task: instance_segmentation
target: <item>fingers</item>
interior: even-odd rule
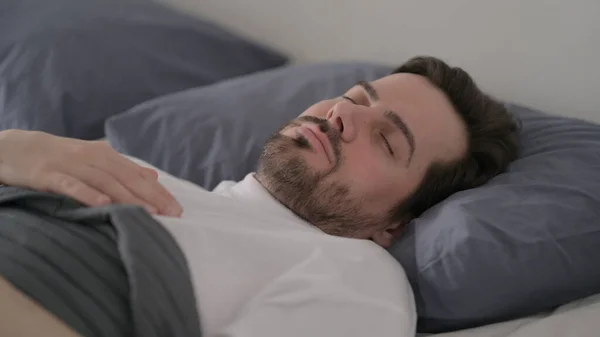
[[[158,181],[158,174],[155,170],[141,166],[129,159],[121,155],[104,142],[91,142],[52,138],[39,142],[40,146],[56,142],[40,153],[34,158],[40,158],[30,164],[26,163],[20,166],[31,168],[17,175],[27,186],[68,196],[88,206],[96,206],[112,203],[119,203],[132,204],[143,206],[151,213],[175,216],[181,216],[182,208],[176,200]],[[18,182],[20,179],[12,179]]]
[[[88,206],[100,206],[108,204],[111,200],[107,195],[81,181],[81,180],[69,175],[58,172],[48,172],[40,183],[39,189],[42,190],[68,196]]]
[[[110,156],[109,160],[105,162],[102,168],[103,170],[116,173],[115,178],[119,180],[123,185],[139,198],[158,209],[159,213],[171,216],[180,216],[182,212],[182,207],[176,200],[157,180],[158,174],[154,170],[140,166],[128,159],[118,154],[114,156]]]
[[[89,165],[81,165],[74,168],[61,168],[57,170],[48,172],[44,177],[44,185],[42,189],[52,192],[69,196],[89,206],[98,206],[105,205],[109,203],[117,203],[138,205],[144,207],[149,213],[156,214],[157,209],[143,200],[137,197],[133,194],[114,177],[100,169]]]
[[[127,185],[130,184],[140,184],[135,182],[124,182],[114,175],[114,172],[107,172],[100,168],[93,165],[88,166],[82,166],[77,168],[77,172],[73,172],[73,174],[79,176],[92,187],[109,196],[113,203],[132,204],[144,207],[149,213],[156,214],[158,213],[158,209],[144,200],[138,197]],[[141,176],[137,176],[137,180],[144,180]]]
[[[158,173],[154,170],[150,168],[146,168],[142,167],[142,175],[146,178],[152,180],[157,180],[158,178]]]

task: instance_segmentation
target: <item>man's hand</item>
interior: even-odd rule
[[[60,137],[37,131],[8,130],[0,132],[0,183],[16,186],[20,186],[42,191],[53,192],[71,197],[89,206],[97,206],[113,203],[135,204],[145,207],[150,213],[177,216],[181,214],[182,208],[168,191],[157,181],[158,175],[154,170],[140,166],[121,155],[103,141],[87,141]]]

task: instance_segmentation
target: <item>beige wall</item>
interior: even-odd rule
[[[396,64],[416,54],[436,55],[471,72],[483,88],[502,99],[527,104],[547,111],[600,121],[600,0],[369,0],[163,0],[173,2],[246,36],[276,47],[292,56],[299,62],[349,59],[375,61]]]

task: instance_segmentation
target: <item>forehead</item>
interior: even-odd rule
[[[373,87],[377,90],[380,100],[384,103],[388,105],[394,104],[401,105],[406,109],[415,109],[424,113],[434,113],[436,110],[440,112],[438,117],[444,117],[444,115],[451,115],[455,111],[451,104],[443,92],[435,86],[425,77],[418,75],[406,73],[399,73],[386,76],[372,82]]]
[[[423,162],[429,162],[434,159],[451,160],[461,155],[466,147],[466,135],[464,123],[445,94],[425,77],[413,74],[401,73],[386,76],[371,83],[377,92],[379,99],[378,103],[394,111],[401,116],[414,135],[417,146],[415,157],[419,156]]]

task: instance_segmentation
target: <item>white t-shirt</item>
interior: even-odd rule
[[[415,337],[416,313],[413,294],[402,267],[388,252],[371,241],[343,238],[329,235],[299,218],[271,196],[251,174],[239,183],[224,182],[211,192],[158,170],[159,180],[184,207],[182,218],[156,216],[177,241],[189,263],[204,337],[361,337],[372,336]]]

